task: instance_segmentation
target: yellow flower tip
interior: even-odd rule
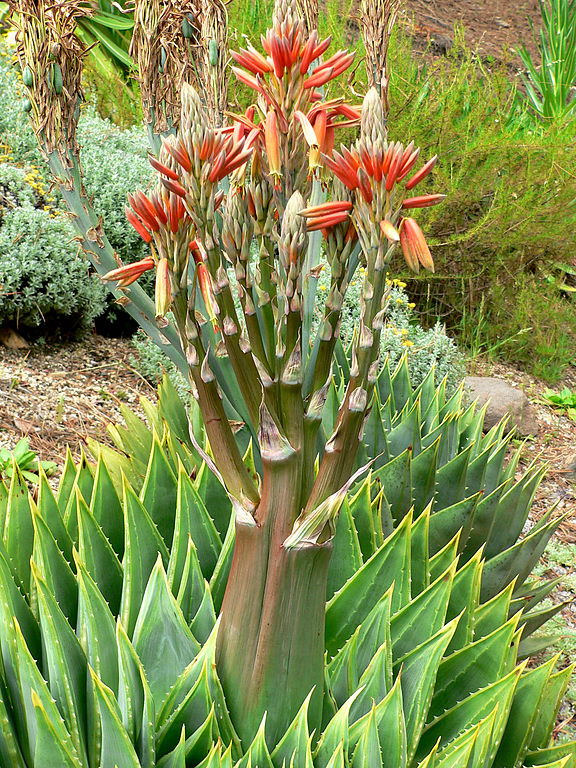
[[[413,309],[415,308],[416,304],[412,302],[411,302],[407,304],[408,308]]]
[[[402,342],[403,346],[407,347],[411,347],[414,346],[414,342],[408,339],[404,339]]]

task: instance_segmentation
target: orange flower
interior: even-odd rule
[[[401,223],[400,228],[400,245],[407,265],[415,272],[419,272],[419,264],[430,271],[434,272],[434,265],[429,248],[422,231],[417,222],[411,218],[404,218]]]
[[[164,317],[170,308],[172,297],[170,281],[170,273],[168,260],[165,258],[160,259],[157,267],[155,287],[155,314],[157,319]]]
[[[402,207],[406,209],[431,207],[443,201],[447,196],[443,194],[430,194],[417,197],[405,199],[402,203]]]
[[[331,227],[344,222],[349,218],[349,213],[353,207],[351,201],[335,201],[320,204],[300,211],[300,215],[307,219],[307,231],[326,230]]]
[[[275,177],[277,184],[282,175],[282,170],[276,112],[270,109],[266,115],[264,134],[265,144],[270,174]]]
[[[118,268],[110,271],[102,278],[107,281],[118,281],[118,287],[122,288],[126,287],[134,282],[146,272],[154,268],[154,262],[152,258],[148,257],[141,260]]]

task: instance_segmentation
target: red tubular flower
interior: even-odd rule
[[[254,76],[250,75],[237,67],[232,66],[231,68],[238,80],[254,90],[259,91],[257,92],[262,93],[262,87],[258,81]]]
[[[181,140],[171,141],[171,142],[164,140],[163,145],[166,150],[179,164],[188,174],[192,168],[191,161],[186,148]]]
[[[392,189],[397,179],[401,166],[403,155],[402,146],[401,144],[397,144],[395,149],[391,156],[389,169],[387,173],[385,185],[386,191],[390,192]]]
[[[274,68],[270,62],[257,51],[251,47],[248,49],[242,49],[238,52],[232,51],[230,52],[233,59],[255,75],[257,74],[261,75],[265,73],[272,72]]]
[[[398,177],[398,181],[402,181],[410,171],[416,162],[418,158],[420,153],[420,149],[418,147],[411,155],[406,162],[404,162],[400,170]]]
[[[133,209],[149,230],[156,233],[159,229],[160,225],[157,219],[157,216],[155,208],[149,199],[141,191],[137,191],[132,195],[128,194],[127,197]]]
[[[152,258],[148,257],[144,259],[118,268],[111,271],[104,275],[103,280],[110,281],[118,281],[119,287],[125,287],[129,285],[139,278],[144,273],[154,268],[154,262]]]
[[[346,70],[351,64],[355,56],[355,52],[347,53],[344,51],[339,51],[315,69],[311,76],[304,81],[303,86],[306,89],[320,87],[336,77]]]
[[[171,179],[161,178],[161,182],[166,189],[176,195],[185,198],[187,194],[185,188],[177,181]]]
[[[438,156],[436,155],[428,161],[417,173],[412,176],[410,180],[406,182],[406,189],[411,190],[427,176],[436,164]]]
[[[156,170],[162,174],[173,180],[178,181],[178,176],[176,172],[164,165],[153,155],[149,153],[148,158],[151,166]]]
[[[413,271],[418,272],[420,263],[427,270],[434,271],[434,265],[429,248],[421,229],[416,221],[411,218],[406,218],[402,220],[400,227],[400,244],[406,262]]]
[[[359,188],[362,195],[365,201],[369,204],[371,204],[373,199],[373,191],[369,179],[368,175],[364,168],[360,167],[357,172],[357,176],[359,184]]]
[[[145,228],[143,224],[133,211],[127,206],[125,206],[125,214],[128,221],[143,239],[146,243],[150,243],[152,239],[151,233]]]
[[[331,227],[346,221],[352,208],[352,203],[349,201],[333,201],[310,207],[301,211],[299,214],[307,219],[307,231],[326,230]]]
[[[432,194],[406,199],[402,202],[402,207],[406,209],[431,207],[441,202],[446,198],[446,195],[440,194]]]
[[[351,190],[357,189],[359,185],[357,170],[360,165],[359,157],[355,153],[355,149],[351,152],[346,149],[346,158],[344,155],[344,147],[343,154],[334,151],[332,158],[324,154],[323,159],[326,164],[343,183]]]

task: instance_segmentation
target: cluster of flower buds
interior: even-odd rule
[[[433,271],[433,261],[422,231],[414,219],[402,217],[402,211],[429,207],[440,203],[446,196],[441,194],[427,194],[413,197],[406,195],[428,176],[437,162],[436,155],[410,176],[421,152],[412,142],[405,146],[399,142],[390,142],[386,140],[380,100],[373,89],[367,94],[362,111],[362,136],[356,146],[351,148],[341,147],[340,151],[322,155],[323,162],[345,186],[348,190],[356,194],[358,224],[361,208],[364,213],[363,229],[378,226],[389,244],[400,243],[406,262],[411,269],[418,271],[420,265]],[[349,205],[332,202],[320,210],[308,213],[310,225],[319,230],[339,224],[350,211]]]
[[[302,150],[296,143],[285,151],[287,142],[293,141],[295,126],[299,124],[309,149],[309,176],[314,175],[322,166],[321,155],[330,156],[334,145],[334,128],[358,123],[361,111],[344,103],[343,97],[323,102],[319,88],[345,71],[353,61],[354,53],[339,51],[323,62],[319,60],[328,48],[332,38],[320,40],[316,31],[307,34],[302,20],[289,15],[275,21],[274,25],[262,39],[264,55],[251,46],[231,54],[239,66],[232,68],[239,81],[251,88],[261,97],[257,106],[260,122],[256,123],[253,116],[236,116],[251,131],[258,129],[257,154],[267,158],[268,172],[273,186],[278,190],[287,171],[299,172],[302,165]],[[291,167],[283,167],[287,161]]]

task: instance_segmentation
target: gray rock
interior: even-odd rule
[[[539,434],[539,427],[534,410],[524,392],[512,386],[503,380],[492,377],[466,377],[465,381],[471,401],[477,400],[480,407],[488,402],[484,427],[486,432],[507,415],[509,430],[515,427],[518,434],[523,436]]]

